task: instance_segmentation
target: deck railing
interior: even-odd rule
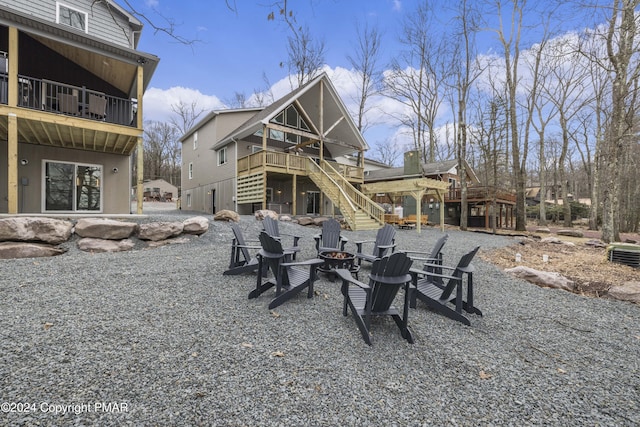
[[[23,75],[18,75],[18,106],[31,109],[60,114],[133,127],[137,126],[136,114],[137,110],[137,101],[133,99],[127,99],[111,96],[101,92],[82,87],[65,84],[44,79],[39,79]],[[0,104],[8,104],[8,77],[6,73],[0,73]]]
[[[516,197],[515,192],[513,192],[491,186],[475,186],[467,188],[467,199],[473,199],[492,200],[494,197],[498,200],[516,203]],[[450,188],[445,194],[445,201],[454,200],[461,200],[461,188]]]
[[[253,172],[263,167],[274,168],[280,169],[284,172],[292,173],[293,172],[306,172],[306,157],[291,154],[282,152],[270,151],[260,151],[237,160],[238,173]]]

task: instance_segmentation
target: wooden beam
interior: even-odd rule
[[[18,214],[18,121],[16,112],[8,114],[7,149],[7,165],[8,169],[7,184],[8,214]],[[18,31],[16,27],[9,27],[9,43],[8,47],[9,53],[8,100],[8,105],[16,107],[18,99],[18,60],[19,56]]]
[[[137,138],[137,175],[136,179],[137,183],[136,196],[137,196],[136,205],[137,205],[136,210],[137,214],[143,214],[143,193],[144,189],[143,185],[144,169],[144,152],[143,135],[142,131],[143,127],[143,97],[144,81],[143,66],[139,64],[137,72],[137,128],[139,132],[139,136]]]

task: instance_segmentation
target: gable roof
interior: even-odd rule
[[[319,76],[302,86],[294,90],[263,109],[235,130],[218,141],[211,149],[216,150],[234,141],[249,136],[260,130],[289,105],[297,104],[302,107],[303,113],[311,122],[307,124],[318,129],[321,115],[324,122],[325,133],[324,137],[325,143],[330,147],[334,157],[349,154],[361,150],[367,150],[369,147],[359,131],[345,106],[327,75],[324,71]],[[324,89],[323,98],[324,108],[320,111],[319,91]]]
[[[437,162],[427,163],[421,163],[422,174],[412,173],[414,174],[405,174],[404,167],[398,167],[387,169],[371,170],[365,177],[365,182],[370,182],[401,179],[414,178],[422,176],[426,177],[444,174],[457,174],[457,160],[454,159]],[[467,163],[466,165],[466,170],[469,177],[474,183],[480,183],[475,173]]]

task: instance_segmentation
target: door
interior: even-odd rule
[[[320,192],[316,191],[308,191],[306,194],[306,203],[307,207],[306,212],[308,214],[319,214],[320,202]]]
[[[44,211],[102,211],[101,198],[102,166],[81,164],[46,161],[44,177]]]

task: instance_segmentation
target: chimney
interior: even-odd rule
[[[422,174],[420,158],[418,151],[409,151],[404,153],[404,174],[409,175]]]

